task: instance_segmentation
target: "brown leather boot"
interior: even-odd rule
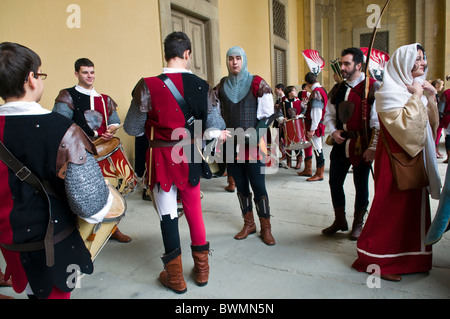
[[[270,218],[264,218],[260,217],[261,230],[260,233],[263,241],[266,245],[271,246],[275,245],[276,243],[274,238],[271,232],[271,227]]]
[[[121,243],[128,243],[132,241],[131,237],[125,235],[117,228],[116,230],[110,238],[111,239],[116,240]]]
[[[317,168],[315,175],[308,179],[307,180],[308,182],[323,181],[323,179],[324,167],[320,167],[322,168]]]
[[[208,256],[210,251],[209,247],[210,245],[208,241],[205,245],[199,246],[191,246],[192,254],[194,261],[194,272],[195,280],[198,286],[203,286],[207,285],[209,277],[209,258]]]
[[[301,168],[301,165],[303,161],[303,157],[302,155],[298,155],[296,159],[296,164],[295,169],[298,170]]]
[[[262,239],[265,244],[270,246],[275,245],[275,241],[272,235],[271,231],[270,214],[270,210],[269,201],[267,196],[262,196],[258,202],[255,201],[255,204],[260,221],[261,227],[260,236],[261,234]]]
[[[247,238],[249,234],[254,234],[256,231],[256,225],[254,221],[253,209],[252,204],[252,193],[247,197],[238,192],[238,197],[243,217],[244,221],[244,225],[242,230],[234,237],[237,240],[242,240]]]
[[[450,151],[447,151],[447,158],[444,162],[443,160],[443,163],[449,163],[450,155]]]
[[[245,239],[249,236],[248,235],[256,233],[256,225],[254,221],[253,211],[250,211],[243,216],[244,220],[244,224],[243,228],[234,238],[237,240],[241,240]]]
[[[303,171],[296,174],[299,176],[312,177],[312,158],[308,159],[306,159],[305,163],[305,167]]]
[[[184,294],[187,290],[187,286],[183,276],[182,262],[181,255],[181,250],[182,249],[178,248],[169,254],[161,256],[164,266],[164,270],[160,273],[159,280],[162,285],[172,290],[178,294]]]
[[[346,231],[348,230],[348,226],[346,218],[345,208],[344,207],[334,208],[335,212],[335,220],[331,226],[323,230],[322,231],[323,234],[328,236],[334,234],[339,231]]]
[[[227,179],[228,185],[229,186],[225,187],[225,190],[232,193],[235,192],[235,182],[232,176],[228,175]]]
[[[350,235],[350,240],[354,241],[358,240],[361,234],[363,228],[364,222],[364,216],[366,215],[367,211],[367,206],[366,208],[360,209],[355,209],[354,217],[351,234]]]

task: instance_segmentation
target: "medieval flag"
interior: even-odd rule
[[[390,58],[388,54],[376,49],[373,49],[371,53],[369,64],[369,70],[372,77],[378,81],[382,82],[383,80],[384,70],[386,65]],[[367,63],[367,56],[368,50],[367,46],[360,49],[364,52],[365,63]]]
[[[325,61],[320,55],[318,51],[314,50],[305,50],[304,52],[303,50],[303,55],[311,71],[312,72],[317,75],[324,69],[325,65]]]

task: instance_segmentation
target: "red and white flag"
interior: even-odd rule
[[[379,81],[382,81],[385,67],[390,58],[388,54],[376,49],[372,49],[372,50],[369,63],[369,69],[373,77]],[[360,49],[363,51],[365,60],[363,61],[367,64],[367,58],[368,48],[364,47]]]
[[[303,55],[311,71],[317,75],[324,69],[325,65],[325,61],[320,55],[318,51],[314,50],[305,50],[304,52],[303,50]]]

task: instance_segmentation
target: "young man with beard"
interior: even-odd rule
[[[344,183],[349,169],[353,165],[353,179],[355,187],[354,219],[350,239],[357,240],[362,230],[364,217],[369,203],[369,175],[371,171],[371,164],[374,160],[378,139],[379,127],[378,116],[374,104],[374,94],[380,83],[370,78],[370,89],[366,102],[362,99],[365,88],[364,83],[365,75],[362,71],[364,60],[363,52],[357,48],[350,48],[343,51],[341,55],[341,71],[345,80],[331,93],[323,123],[328,127],[334,141],[334,145],[330,155],[330,177],[329,182],[335,216],[335,220],[333,224],[321,232],[325,235],[332,235],[339,231],[348,231],[346,216],[346,201],[344,189]],[[367,133],[364,127],[368,128]]]

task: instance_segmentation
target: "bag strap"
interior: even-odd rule
[[[184,114],[186,122],[186,126],[184,127],[189,128],[194,123],[195,119],[193,115],[192,116],[192,112],[187,103],[178,90],[170,78],[165,74],[162,74],[158,76],[158,78],[163,81],[171,92],[174,97],[182,110]]]
[[[54,252],[53,241],[54,225],[52,220],[51,205],[49,196],[40,180],[24,165],[18,160],[14,156],[6,147],[0,140],[0,160],[14,172],[16,176],[20,181],[25,182],[32,186],[34,188],[42,195],[46,198],[49,206],[49,220],[46,233],[44,240],[44,245],[46,253],[46,259],[48,268],[54,266]]]
[[[390,157],[392,156],[389,146],[389,144],[388,143],[383,129],[380,129],[380,134],[386,149],[389,156]]]

